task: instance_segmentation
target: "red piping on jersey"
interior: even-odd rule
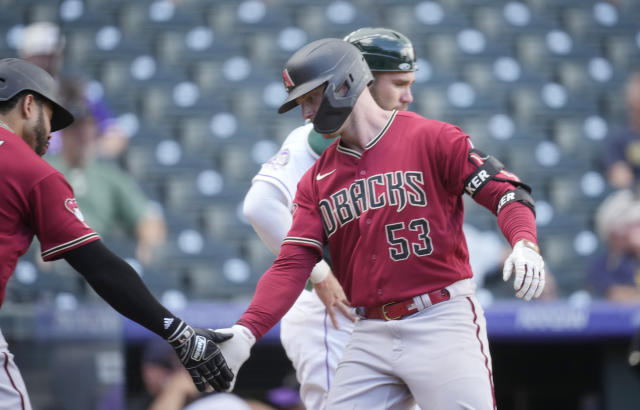
[[[493,402],[493,409],[496,410],[497,406],[496,405],[495,392],[493,383],[492,372],[491,368],[489,366],[489,361],[488,357],[485,352],[484,344],[480,336],[480,326],[477,321],[478,316],[477,315],[474,304],[470,297],[465,297],[469,302],[471,306],[472,312],[474,316],[474,323],[476,327],[476,337],[480,345],[481,354],[482,354],[485,360],[485,368],[487,369],[492,398]]]
[[[25,410],[25,406],[24,397],[21,391],[17,388],[11,375],[9,371],[8,366],[9,360],[7,352],[3,352],[5,359],[4,368],[7,375],[10,381],[12,386],[20,396],[22,410]]]

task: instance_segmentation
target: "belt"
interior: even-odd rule
[[[355,310],[361,318],[372,319],[382,319],[386,321],[400,319],[406,316],[417,312],[425,308],[450,299],[451,295],[447,288],[442,288],[399,302],[392,302],[373,307],[359,307]],[[418,304],[416,299],[420,299],[423,303]],[[422,309],[420,305],[424,306]]]

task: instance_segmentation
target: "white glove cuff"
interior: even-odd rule
[[[324,280],[328,275],[331,269],[330,268],[326,261],[322,260],[316,264],[313,269],[310,275],[310,279],[313,284],[318,283]]]
[[[255,344],[256,340],[255,336],[253,334],[247,327],[240,325],[237,324],[232,326],[232,330],[234,330],[233,334],[237,334],[240,336],[246,341],[249,346],[253,346]]]
[[[525,239],[520,239],[514,246],[514,250],[516,247],[525,247],[529,248],[533,250],[540,255],[540,251],[538,245],[530,241]]]

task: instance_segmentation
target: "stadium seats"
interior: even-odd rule
[[[56,2],[28,0],[5,7],[0,15],[0,53],[14,56],[16,39],[23,24],[44,20],[59,22],[67,39],[65,68],[96,82],[114,111],[136,125],[122,162],[152,197],[162,202],[171,220],[180,214],[181,223],[171,221],[165,266],[157,266],[145,277],[155,290],[175,287],[191,296],[231,298],[236,292],[250,294],[257,273],[265,270],[273,257],[240,215],[241,200],[260,164],[272,155],[289,132],[303,122],[297,110],[280,116],[274,113],[286,94],[280,82],[282,66],[292,53],[306,43],[324,37],[341,37],[361,26],[387,26],[403,32],[413,40],[419,60],[412,109],[425,116],[455,123],[468,133],[480,149],[493,154],[534,187],[534,195],[553,216],[540,227],[542,246],[550,265],[567,289],[578,288],[582,273],[575,265],[585,256],[575,250],[576,235],[591,230],[589,217],[608,188],[603,186],[599,158],[608,129],[625,118],[621,92],[627,73],[640,65],[640,11],[633,1],[564,0],[504,1],[493,0],[395,1],[343,1],[281,0],[269,2],[254,0],[169,0]],[[493,217],[484,209],[470,204],[467,217],[483,228],[493,226]],[[201,235],[201,251],[191,254],[180,249],[179,234],[190,229],[185,240],[193,246]],[[11,293],[18,299],[36,298],[17,282]],[[59,290],[73,291],[73,284],[61,281]]]

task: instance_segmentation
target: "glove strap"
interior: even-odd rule
[[[177,347],[182,345],[193,336],[194,332],[193,328],[187,324],[183,321],[180,321],[175,330],[167,340],[172,346]]]
[[[534,250],[536,253],[540,254],[540,251],[538,245],[528,240],[525,239],[521,240],[521,241],[523,245],[524,246]]]

